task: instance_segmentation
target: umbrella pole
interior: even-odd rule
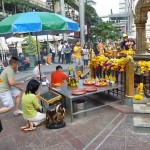
[[[41,75],[42,77],[41,72],[41,67],[39,62],[38,64],[40,76],[40,85],[41,91],[43,94],[42,87],[42,80]],[[38,62],[40,60],[39,51],[38,43],[37,34],[36,35],[36,44],[38,57]]]
[[[29,51],[30,49],[29,54],[30,63],[30,67],[31,71],[35,66],[34,61],[33,51],[31,45],[32,40],[31,39],[31,34],[29,32]]]
[[[47,35],[47,51],[49,55],[50,53],[49,46],[49,42],[48,44],[49,41],[48,40],[48,33]]]

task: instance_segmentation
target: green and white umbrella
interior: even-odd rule
[[[1,35],[5,35],[13,33],[29,33],[33,32],[42,33],[46,32],[55,33],[60,33],[68,31],[69,32],[78,31],[79,29],[79,24],[70,19],[65,17],[58,14],[46,12],[29,12],[25,13],[21,13],[10,16],[6,18],[0,22],[0,33]]]

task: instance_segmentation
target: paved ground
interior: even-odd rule
[[[86,117],[83,117],[79,119],[75,119],[75,122],[70,123],[70,119],[69,114],[65,117],[66,127],[60,129],[54,130],[46,129],[44,125],[38,127],[37,130],[28,133],[24,133],[20,131],[20,127],[25,125],[25,120],[20,116],[16,117],[12,116],[12,112],[7,113],[0,116],[3,126],[4,130],[0,134],[0,150],[81,150],[83,149],[92,150],[96,149],[101,150],[149,150],[150,144],[149,145],[150,137],[149,130],[143,129],[138,129],[133,127],[133,115],[131,110],[119,104],[112,104],[94,111],[86,113]],[[25,72],[21,72],[14,77],[18,80],[26,78],[26,77],[31,76],[32,72],[29,71]],[[105,98],[100,95],[93,95],[92,98],[96,98],[104,102],[108,102],[114,99],[111,97],[105,97]],[[50,66],[42,66],[42,71],[47,73],[55,70],[55,64]],[[64,70],[68,69],[68,65],[63,65]],[[26,84],[22,87],[25,88]]]

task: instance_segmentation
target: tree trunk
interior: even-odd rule
[[[16,15],[16,8],[17,8],[14,4],[14,9]]]
[[[5,10],[4,1],[2,0],[2,7],[3,15],[5,15]]]

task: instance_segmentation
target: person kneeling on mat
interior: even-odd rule
[[[37,97],[38,91],[40,84],[37,80],[33,79],[32,80],[31,79],[27,85],[25,93],[23,95],[22,100],[22,104],[23,116],[28,122],[26,126],[25,127],[21,127],[21,131],[22,130],[26,132],[27,131],[31,131],[36,129],[36,125],[37,126],[41,123],[46,120],[46,114],[40,112],[41,108],[42,108],[38,102],[38,98]]]

